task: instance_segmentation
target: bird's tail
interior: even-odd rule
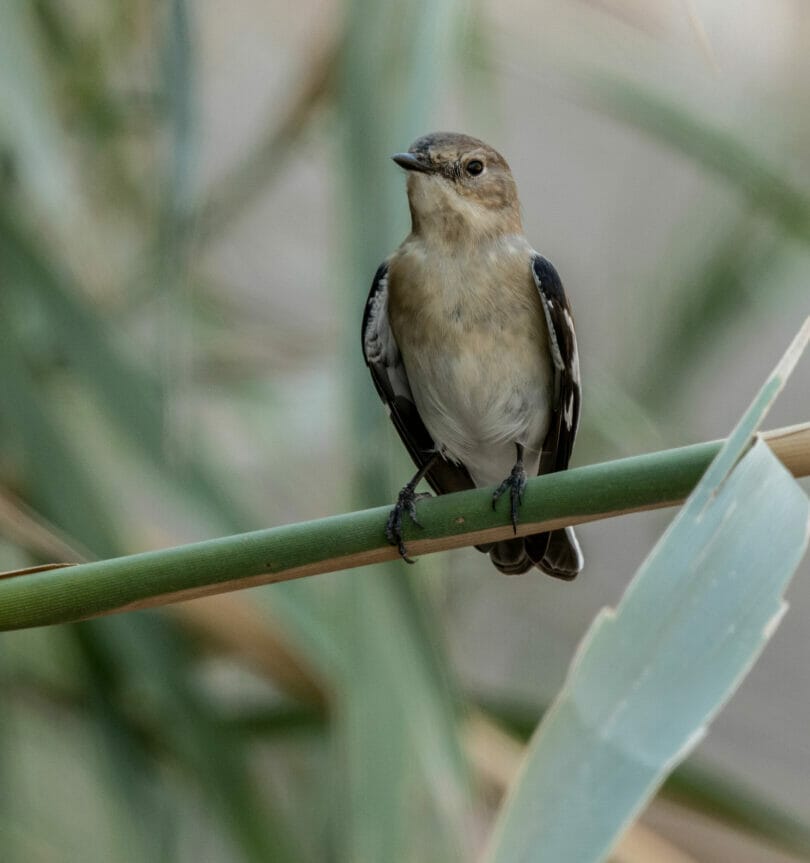
[[[501,572],[509,575],[525,573],[534,566],[551,576],[565,580],[572,580],[582,569],[585,562],[573,528],[567,528],[530,536],[501,541],[480,549],[488,551],[493,564]]]

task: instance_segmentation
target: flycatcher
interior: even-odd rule
[[[416,486],[424,477],[438,494],[494,484],[493,505],[508,491],[512,524],[515,530],[527,476],[566,469],[569,463],[580,414],[580,374],[573,320],[560,279],[552,264],[534,250],[524,236],[516,186],[508,164],[500,154],[481,141],[462,134],[434,133],[417,139],[407,152],[394,155],[393,160],[408,172],[407,190],[412,222],[411,234],[377,270],[366,306],[362,330],[363,352],[377,390],[419,471],[399,494],[387,524],[388,539],[408,561],[401,533],[405,513],[416,523]],[[535,566],[552,576],[572,580],[583,567],[583,556],[571,527],[477,547],[488,554],[496,568],[507,574],[523,573]]]

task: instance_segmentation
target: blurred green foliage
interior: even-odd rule
[[[372,272],[406,229],[400,184],[384,157],[439,121],[443,81],[481,82],[487,78],[468,52],[491,49],[480,15],[451,0],[391,5],[352,0],[333,31],[310,44],[311,53],[238,159],[216,177],[203,179],[199,8],[184,0],[105,3],[11,0],[0,7],[0,500],[0,569],[52,559],[30,535],[28,517],[82,554],[101,557],[294,519],[313,477],[279,469],[285,488],[246,488],[228,419],[238,408],[256,438],[269,426],[275,439],[257,455],[286,463],[279,406],[286,391],[279,371],[304,351],[285,320],[264,320],[263,309],[232,300],[206,254],[211,240],[226,235],[285,178],[285,170],[316,133],[330,137],[341,205],[334,208],[330,294],[339,294],[340,393],[324,397],[343,414],[305,413],[302,427],[323,426],[345,461],[327,463],[340,494],[323,496],[333,508],[381,502],[390,496],[389,431],[355,351],[360,310]],[[493,800],[471,779],[459,731],[473,700],[454,671],[439,621],[446,597],[424,578],[389,569],[276,587],[242,599],[273,641],[226,651],[211,628],[177,613],[138,613],[73,626],[1,636],[0,671],[5,698],[0,706],[0,816],[5,860],[440,861],[471,859],[492,816]],[[664,438],[673,387],[686,388],[694,368],[712,348],[705,331],[735,326],[752,308],[740,300],[790,236],[807,240],[807,194],[738,143],[650,94],[626,94],[613,102],[603,92],[600,105],[637,124],[656,127],[671,145],[745,191],[746,204],[668,289],[685,300],[663,333],[659,358],[633,388],[607,379],[617,399],[594,399],[599,426],[586,427],[580,454],[628,444],[628,416],[648,418],[646,443]],[[687,795],[694,806],[737,812],[737,823],[751,823],[764,812],[756,799],[735,810],[734,788],[701,783]],[[296,689],[283,672],[290,658],[311,685]],[[773,811],[756,828],[774,841]],[[275,259],[267,271],[281,283]]]

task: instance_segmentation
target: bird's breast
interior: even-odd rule
[[[389,317],[420,415],[437,445],[443,446],[451,457],[468,465],[474,455],[501,448],[513,459],[515,441],[538,451],[546,434],[551,386],[551,367],[546,328],[538,294],[531,275],[530,248],[482,248],[469,255],[438,255],[415,244],[409,249],[407,242],[389,263]]]

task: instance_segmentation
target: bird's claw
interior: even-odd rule
[[[401,558],[407,563],[411,564],[416,563],[408,555],[402,535],[403,515],[407,514],[413,524],[421,528],[422,526],[417,517],[416,506],[416,501],[431,495],[424,493],[416,493],[412,486],[406,485],[399,493],[397,501],[390,513],[386,525],[385,532],[389,544],[396,546]]]
[[[500,497],[509,489],[510,493],[510,516],[514,532],[517,533],[519,509],[523,502],[523,496],[527,481],[527,476],[522,462],[517,462],[513,468],[510,474],[495,490],[492,497],[492,506],[494,510]]]

